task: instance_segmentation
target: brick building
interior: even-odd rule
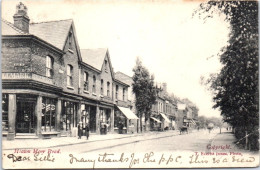
[[[124,88],[126,87],[122,86],[121,89],[121,95],[120,92],[120,86],[119,84],[115,86],[116,92],[119,96],[123,96],[127,95],[127,98],[122,97],[124,98],[116,97],[115,100],[117,105],[119,109],[117,109],[116,113],[117,115],[121,115],[124,117],[123,119],[125,123],[125,126],[127,130],[127,133],[132,133],[139,132],[139,118],[135,115],[137,114],[135,106],[135,96],[132,90],[133,78],[121,72],[116,72],[115,75],[116,80],[121,81],[119,82],[124,82],[128,87],[127,91],[125,92]],[[123,110],[124,111],[130,114],[123,114]],[[121,121],[119,120],[115,120],[115,123]],[[122,104],[122,100],[123,98],[123,102]]]
[[[152,112],[150,120],[150,124],[151,130],[162,130],[175,129],[176,107],[176,106],[175,102],[170,99],[170,97],[168,97],[167,88],[167,84],[165,83],[156,85],[157,87],[157,93],[156,102],[152,107]]]
[[[29,135],[37,137],[64,136],[75,136],[77,132],[77,126],[81,121],[84,129],[86,124],[89,124],[91,133],[100,133],[102,127],[109,133],[114,133],[114,110],[118,109],[117,105],[122,105],[128,102],[127,95],[129,85],[115,78],[110,58],[108,49],[80,49],[78,44],[76,32],[73,20],[64,20],[35,23],[30,23],[30,19],[27,15],[27,9],[24,4],[20,3],[16,7],[16,12],[14,16],[14,24],[2,19],[2,105],[3,109],[2,113],[3,117],[2,125],[3,134],[7,139],[11,140],[20,135]],[[116,102],[114,97],[118,97],[118,93],[122,93],[121,97]]]

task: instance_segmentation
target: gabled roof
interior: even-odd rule
[[[68,33],[72,25],[73,21],[72,19],[67,19],[69,20],[61,20],[44,22],[36,23],[31,23],[30,26],[29,30],[30,34],[32,34],[48,42],[61,50],[63,50],[65,44],[66,38],[67,40]]]
[[[100,71],[102,70],[102,66],[107,52],[107,48],[98,48],[96,49],[80,49],[81,53],[82,61],[87,64],[91,66]]]
[[[3,19],[1,19],[2,35],[29,35],[29,34],[24,32],[16,27],[11,23]]]

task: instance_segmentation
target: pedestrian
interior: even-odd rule
[[[89,125],[87,123],[85,129],[85,134],[88,141],[89,135]]]
[[[82,133],[82,122],[79,122],[78,127],[78,139],[81,139]]]

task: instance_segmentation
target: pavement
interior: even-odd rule
[[[259,155],[259,152],[257,151],[252,151],[246,150],[236,145],[235,143],[237,140],[232,132],[231,132],[225,131],[227,132],[222,132],[221,134],[219,133],[215,136],[211,142],[211,146],[223,146],[230,145],[232,152],[243,153],[253,155]]]
[[[88,143],[99,141],[114,140],[128,138],[132,138],[140,136],[142,136],[147,139],[148,138],[158,138],[165,137],[169,135],[178,135],[180,131],[176,131],[170,130],[171,131],[155,132],[136,133],[134,134],[110,134],[104,135],[94,134],[90,134],[90,136],[88,140],[87,141],[86,136],[84,136],[80,139],[77,138],[79,137],[60,137],[48,139],[17,139],[10,141],[8,141],[5,139],[2,140],[2,146],[3,150],[22,149],[43,148],[59,147],[79,144]]]
[[[182,138],[181,136],[186,137],[183,135],[188,135],[187,137],[191,135],[191,137],[195,137],[197,133],[203,133],[199,135],[206,135],[208,140],[211,145],[221,146],[230,145],[233,151],[242,152],[246,152],[248,151],[237,147],[234,143],[236,140],[234,136],[231,132],[222,132],[221,134],[216,130],[209,134],[208,135],[207,131],[202,132],[202,130],[199,132],[197,130],[193,130],[193,132],[189,132],[195,135],[187,134],[179,135],[179,131],[175,130],[168,130],[170,131],[156,132],[150,132],[130,134],[109,134],[105,135],[91,134],[87,141],[84,135],[80,140],[76,137],[63,137],[47,139],[17,139],[12,141],[2,140],[2,149],[5,150],[21,149],[46,148],[61,147],[74,148],[71,146],[75,146],[82,144],[105,141],[109,141],[116,144],[115,140],[124,139],[130,143],[135,140],[144,141],[154,140],[166,138],[166,141],[168,137],[178,136],[178,138]],[[198,146],[202,142],[199,140]],[[188,143],[192,141],[187,140]],[[183,143],[179,143],[180,146]],[[258,155],[258,152],[254,153]]]

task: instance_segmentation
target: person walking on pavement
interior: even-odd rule
[[[86,124],[85,132],[87,140],[88,140],[89,136],[89,126],[90,125]]]
[[[78,127],[78,139],[81,139],[82,133],[82,122],[79,122]]]

